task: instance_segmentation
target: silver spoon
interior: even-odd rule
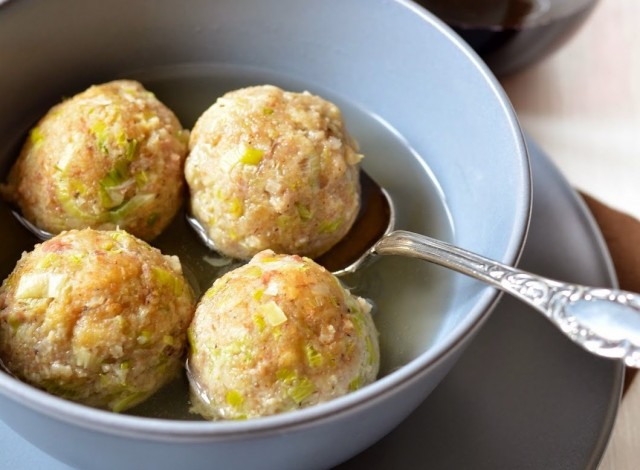
[[[363,209],[351,232],[338,245],[316,260],[338,276],[355,272],[377,256],[384,255],[397,255],[417,258],[434,263],[472,277],[510,294],[543,314],[567,336],[590,352],[603,357],[623,359],[627,366],[640,368],[640,295],[616,289],[591,287],[553,280],[512,267],[430,237],[402,230],[395,230],[395,210],[394,203],[388,192],[375,183],[366,173],[361,172]],[[205,230],[194,217],[188,216],[189,221],[209,248],[215,248]]]
[[[15,378],[17,378],[9,369],[3,362],[0,358],[0,371],[1,371]]]
[[[34,224],[22,215],[22,213],[17,209],[12,207],[10,210],[13,215],[20,223],[24,227],[33,234],[39,239],[43,241],[47,240],[53,237],[53,234],[41,228]]]

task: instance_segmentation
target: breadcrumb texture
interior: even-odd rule
[[[189,331],[190,351],[188,361],[188,372],[192,393],[193,411],[209,419],[243,419],[264,416],[305,407],[336,398],[374,381],[379,369],[378,335],[372,319],[370,303],[346,290],[333,275],[311,260],[295,255],[277,255],[267,250],[258,254],[247,264],[219,278],[201,299]]]
[[[150,92],[137,82],[129,80],[118,80],[92,87],[53,107],[32,129],[8,178],[8,183],[0,188],[4,197],[17,205],[28,220],[40,228],[54,234],[64,230],[86,228],[110,229],[121,228],[145,240],[151,240],[161,233],[178,211],[184,198],[183,166],[188,149],[188,131],[184,130],[175,115]]]
[[[360,203],[359,166],[361,158],[356,141],[347,133],[339,108],[334,104],[310,93],[292,93],[268,84],[233,91],[221,96],[197,121],[190,136],[190,153],[185,164],[185,176],[189,186],[192,213],[207,230],[218,250],[231,257],[247,259],[266,248],[280,253],[317,257],[325,252],[347,234],[357,215]]]
[[[183,366],[187,328],[193,316],[195,303],[191,289],[184,277],[177,257],[164,255],[144,242],[123,231],[97,231],[86,229],[79,231],[67,231],[35,247],[33,251],[24,254],[0,289],[0,359],[15,376],[35,386],[62,397],[88,405],[120,412],[138,404],[176,376]]]

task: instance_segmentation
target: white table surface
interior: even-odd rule
[[[579,32],[561,49],[537,65],[501,80],[515,108],[523,127],[547,153],[576,188],[594,196],[606,204],[640,218],[640,0],[601,0],[595,10]],[[640,375],[632,385],[621,405],[610,443],[600,467],[601,470],[635,470],[640,468]]]

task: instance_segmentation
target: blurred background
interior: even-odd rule
[[[640,0],[422,0],[422,4],[444,19],[472,45],[498,77],[513,104],[525,132],[541,146],[575,188],[591,195],[610,206],[640,219],[640,27]],[[599,470],[634,470],[640,467],[640,379],[635,378],[622,401],[609,445]]]

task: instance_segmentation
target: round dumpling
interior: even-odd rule
[[[138,404],[175,377],[182,368],[188,327],[193,317],[195,303],[191,289],[184,277],[177,257],[164,255],[144,242],[123,231],[99,231],[84,229],[64,232],[35,247],[33,251],[24,254],[0,289],[0,359],[11,373],[28,383],[57,395],[88,405],[119,412]]]
[[[190,192],[191,212],[203,227],[218,251],[233,258],[247,259],[263,249],[271,249],[279,253],[294,253],[314,258],[324,253],[346,235],[358,214],[360,202],[359,163],[362,157],[355,140],[347,133],[339,108],[334,104],[312,94],[287,92],[269,84],[229,92],[217,100],[197,121],[190,137],[190,152],[185,165],[185,175]]]
[[[192,393],[193,411],[209,419],[242,419],[268,415],[309,406],[338,397],[374,381],[379,367],[379,349],[377,332],[372,319],[370,303],[346,290],[332,274],[311,260],[295,255],[277,255],[267,250],[255,255],[249,263],[219,278],[201,299],[189,330],[190,351],[188,359],[188,372]]]
[[[184,193],[183,165],[188,149],[188,135],[174,114],[137,81],[119,80],[95,86],[53,107],[31,131],[2,191],[5,198],[18,205],[24,217],[37,227],[53,234],[66,230],[85,228],[110,229],[121,228],[145,240],[152,240],[168,225],[182,204]]]

